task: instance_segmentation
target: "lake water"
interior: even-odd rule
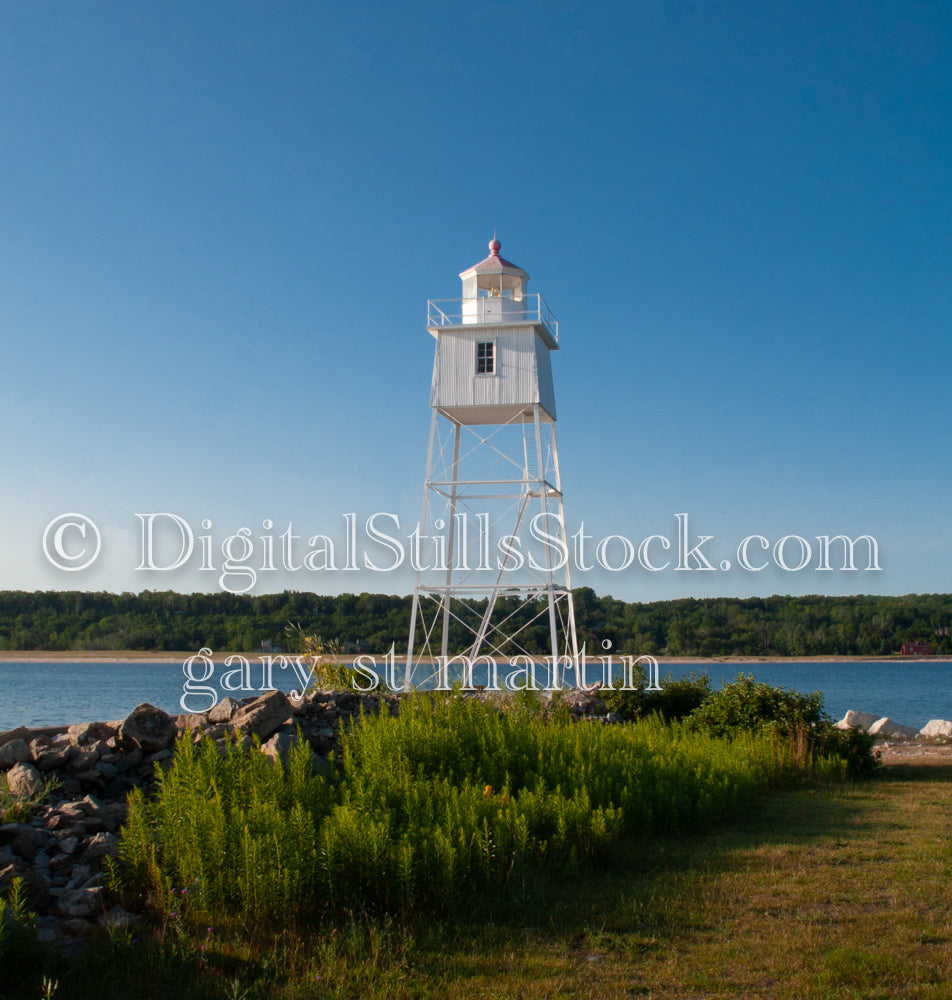
[[[0,731],[20,726],[39,727],[90,721],[121,719],[142,701],[151,703],[174,715],[182,712],[184,676],[182,662],[31,662],[0,662]],[[877,662],[698,664],[661,665],[662,678],[669,672],[677,676],[701,669],[709,674],[715,687],[743,672],[754,675],[757,680],[807,693],[816,690],[823,692],[825,709],[835,719],[841,718],[849,708],[891,717],[896,723],[920,727],[933,718],[952,719],[952,662],[881,661]],[[231,679],[232,686],[240,680],[248,681],[247,689],[229,692],[221,689],[222,676],[228,668],[215,660],[216,674],[207,681],[220,698],[229,693],[238,698],[254,694],[267,684],[260,661],[249,656],[251,677]],[[300,679],[290,670],[273,670],[273,686],[288,692],[301,688]],[[186,708],[198,711],[210,706],[210,697],[193,695],[186,699]]]

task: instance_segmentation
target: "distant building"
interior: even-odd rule
[[[282,651],[281,647],[277,645],[271,640],[262,640],[259,647],[259,652],[273,654],[280,654]]]
[[[360,640],[354,641],[346,641],[342,644],[341,651],[346,654],[368,654],[372,652],[372,648],[367,642]]]
[[[926,642],[903,642],[899,655],[906,656],[930,656],[934,655],[934,644]]]

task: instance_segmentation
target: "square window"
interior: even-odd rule
[[[476,346],[476,374],[494,374],[495,369],[494,360],[494,342],[479,342]]]

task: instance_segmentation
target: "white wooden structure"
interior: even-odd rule
[[[462,299],[429,301],[427,329],[436,341],[431,397],[432,419],[419,544],[414,554],[416,572],[406,666],[405,686],[427,686],[436,674],[435,658],[461,656],[471,662],[486,657],[503,665],[517,655],[577,660],[577,644],[555,432],[556,406],[550,358],[558,348],[558,324],[540,296],[527,294],[528,273],[500,256],[500,243],[493,238],[488,258],[461,273]]]

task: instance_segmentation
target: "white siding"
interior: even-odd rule
[[[551,352],[538,335],[535,339],[535,350],[538,375],[538,385],[539,401],[554,421],[557,417],[556,412],[554,387],[551,366]]]
[[[539,401],[554,419],[555,405],[549,351],[530,324],[515,327],[501,326],[484,327],[476,330],[441,330],[437,338],[431,398],[431,405],[446,409],[474,406],[527,406]],[[492,340],[495,344],[495,375],[476,375],[476,343]]]

